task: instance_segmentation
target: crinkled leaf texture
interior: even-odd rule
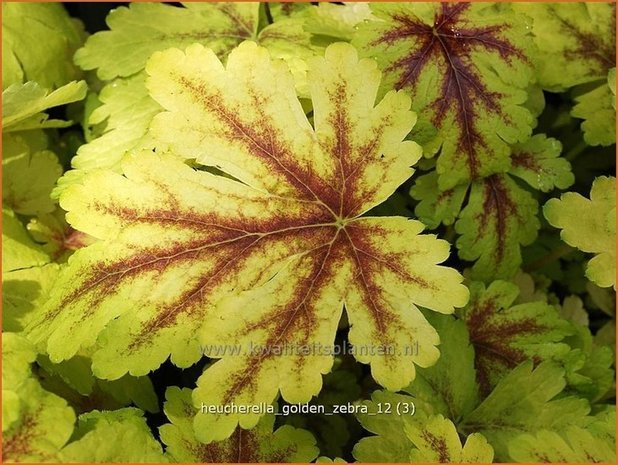
[[[166,390],[166,400],[164,408],[166,415],[171,422],[160,427],[161,440],[167,445],[166,454],[171,462],[225,463],[309,462],[316,458],[319,452],[312,434],[304,430],[285,425],[273,432],[275,415],[266,416],[252,429],[247,431],[239,427],[235,430],[231,437],[223,441],[206,444],[199,442],[195,437],[193,426],[193,418],[197,410],[192,403],[191,390],[171,387]]]
[[[362,26],[353,42],[368,55],[376,58],[385,72],[384,89],[405,89],[412,93],[413,109],[419,112],[421,124],[434,126],[438,132],[436,139],[423,145],[427,152],[432,153],[441,150],[436,169],[440,177],[438,182],[442,191],[462,183],[509,169],[509,144],[523,141],[530,135],[534,117],[524,105],[527,99],[526,89],[534,76],[530,50],[532,41],[522,16],[515,14],[509,6],[486,3],[453,2],[449,3],[401,3],[372,4],[373,13],[384,21],[371,21]]]
[[[601,287],[615,287],[616,261],[616,178],[603,176],[595,179],[592,186],[589,200],[576,192],[569,192],[564,194],[558,199],[550,199],[544,207],[544,214],[551,225],[561,229],[561,238],[568,244],[585,252],[594,253],[595,257],[590,260],[586,269],[586,276]]]
[[[329,46],[324,57],[311,60],[309,69],[315,128],[310,125],[295,94],[293,78],[284,62],[272,61],[267,50],[248,41],[232,51],[225,68],[213,51],[196,44],[184,52],[174,49],[154,55],[147,66],[151,94],[167,111],[156,116],[150,131],[175,155],[158,155],[148,151],[125,159],[122,174],[98,170],[67,190],[60,201],[72,226],[102,240],[73,254],[40,318],[26,329],[35,341],[45,342],[52,362],[66,359],[98,340],[99,348],[92,358],[95,375],[113,380],[128,372],[138,376],[158,367],[167,357],[183,368],[200,360],[204,349],[219,344],[237,344],[241,353],[225,354],[205,372],[194,392],[194,403],[211,405],[272,403],[279,391],[289,402],[305,402],[320,391],[323,374],[331,371],[332,355],[305,355],[303,346],[331,346],[344,304],[350,324],[349,341],[356,346],[393,348],[357,353],[358,361],[371,364],[373,377],[388,389],[401,389],[414,378],[414,365],[429,366],[438,359],[438,336],[416,305],[447,314],[466,304],[469,294],[456,270],[437,265],[448,257],[449,243],[421,234],[423,224],[400,217],[363,217],[359,216],[387,198],[413,171],[410,167],[421,155],[415,142],[402,141],[416,121],[407,95],[392,91],[374,107],[381,76],[372,60],[358,60],[355,49],[346,43]],[[246,429],[258,424],[259,414],[197,415],[195,432],[203,443],[227,438],[239,424]],[[178,159],[194,158],[200,163],[217,166],[235,179],[193,170]],[[420,352],[407,349],[418,340]]]

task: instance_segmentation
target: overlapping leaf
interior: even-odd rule
[[[188,366],[200,358],[204,345],[235,344],[242,348],[241,355],[219,354],[223,359],[207,370],[194,394],[195,401],[211,404],[272,402],[279,390],[288,402],[307,401],[321,389],[321,375],[331,369],[332,355],[272,352],[273,346],[331,345],[344,303],[351,326],[349,338],[353,345],[394,348],[390,353],[375,351],[356,354],[359,361],[371,364],[374,378],[389,389],[405,387],[414,376],[414,365],[428,366],[437,360],[437,335],[415,305],[446,313],[467,302],[468,293],[456,271],[437,265],[448,257],[448,243],[420,234],[423,224],[400,217],[358,218],[363,213],[386,198],[413,172],[409,167],[420,157],[420,148],[412,142],[401,142],[415,121],[406,96],[392,91],[374,108],[381,74],[370,60],[359,60],[353,47],[339,43],[327,49],[326,57],[310,62],[315,129],[308,123],[294,91],[294,82],[284,62],[272,62],[267,51],[248,41],[232,52],[225,68],[213,52],[196,44],[184,52],[174,49],[154,55],[147,68],[152,95],[167,111],[154,118],[152,133],[176,155],[139,154],[125,160],[124,176],[108,171],[93,172],[83,183],[69,188],[60,200],[71,225],[102,240],[73,255],[40,319],[27,329],[35,342],[48,340],[47,349],[53,362],[66,359],[98,340],[100,348],[94,355],[93,370],[98,376],[115,379],[128,371],[139,376],[159,366],[169,356],[179,366]],[[260,415],[203,415],[196,417],[198,438],[205,442],[228,437],[239,423],[246,428],[256,425]],[[194,158],[201,163],[216,166],[240,181],[193,170],[179,161],[177,157]],[[420,352],[404,350],[416,340],[420,341]],[[246,351],[248,344],[267,351]]]
[[[3,462],[29,462],[54,461],[57,457],[58,450],[66,443],[72,432],[75,415],[63,399],[42,389],[37,380],[32,375],[31,364],[35,359],[36,353],[30,342],[15,333],[4,333],[2,339],[3,373],[2,371],[3,433],[2,456]]]
[[[2,4],[2,86],[3,90],[11,85],[29,81],[35,81],[45,88],[57,88],[79,77],[80,71],[72,64],[72,55],[81,44],[84,37],[83,29],[79,21],[70,18],[61,4],[43,3],[8,2]]]
[[[410,454],[410,463],[492,463],[494,454],[491,446],[481,434],[473,433],[468,436],[463,447],[454,424],[449,420],[440,415],[431,417],[421,425],[415,422],[408,422],[405,426],[406,433],[416,447]]]
[[[534,39],[539,51],[537,77],[540,84],[546,89],[553,91],[560,91],[572,86],[605,78],[609,69],[615,67],[615,4],[611,2],[575,2],[561,3],[530,2],[526,3],[515,3],[513,8],[532,18],[532,28]]]
[[[614,177],[598,177],[593,183],[590,194],[590,200],[577,193],[571,192],[563,194],[560,199],[551,199],[544,207],[544,215],[553,226],[561,229],[561,238],[568,244],[585,252],[594,253],[595,257],[588,262],[586,273],[587,277],[602,287],[615,286],[616,238],[616,181]]]
[[[586,143],[593,146],[598,145],[610,145],[616,143],[616,97],[615,86],[616,80],[615,67],[608,72],[607,81],[601,81],[599,85],[589,90],[589,89],[576,97],[577,104],[573,107],[571,114],[575,117],[584,119],[581,125]]]
[[[517,462],[576,463],[612,463],[616,462],[615,443],[615,410],[584,428],[577,426],[570,426],[559,432],[543,430],[534,435],[526,434],[514,438],[509,446],[509,454]],[[610,432],[604,434],[603,430]]]
[[[110,81],[98,95],[103,104],[90,115],[87,124],[102,126],[102,133],[79,148],[77,155],[72,161],[73,171],[69,171],[60,181],[54,195],[59,196],[67,186],[79,182],[84,173],[96,168],[110,168],[120,171],[120,160],[127,151],[154,148],[146,133],[152,117],[162,109],[149,95],[144,85],[145,74],[143,70],[147,60],[153,52],[173,46],[183,48],[192,43],[200,43],[212,49],[224,60],[229,51],[245,39],[252,40],[267,48],[273,57],[285,60],[294,75],[298,92],[308,96],[306,59],[323,52],[323,46],[313,44],[310,33],[305,31],[302,19],[285,17],[258,31],[259,3],[187,3],[184,8],[161,4],[135,4],[112,11],[107,19],[111,30],[94,34],[76,56],[77,62],[85,69],[97,69],[100,77]],[[121,50],[123,60],[116,59]]]
[[[307,431],[285,425],[273,431],[275,416],[269,415],[263,418],[256,427],[250,430],[236,429],[230,438],[223,441],[206,444],[197,441],[193,428],[193,420],[196,410],[192,403],[191,390],[169,387],[166,392],[165,413],[171,422],[160,427],[161,438],[166,445],[166,455],[172,462],[194,463],[228,463],[309,462],[316,458],[319,451],[315,445],[315,438]]]
[[[73,81],[51,92],[33,81],[22,84],[15,84],[3,91],[2,114],[2,124],[4,132],[50,127],[64,127],[70,125],[69,121],[49,120],[47,114],[43,113],[47,109],[83,99],[86,94],[86,81]]]
[[[532,195],[512,178],[518,177],[534,188],[545,192],[555,188],[564,188],[570,186],[574,180],[569,162],[559,156],[561,145],[557,140],[536,134],[526,142],[512,146],[511,167],[508,174],[496,174],[475,182],[470,185],[462,185],[440,192],[437,173],[431,172],[419,177],[409,193],[420,201],[415,210],[420,219],[431,227],[437,227],[440,223],[449,224],[455,223],[455,231],[461,235],[456,242],[461,259],[477,262],[472,269],[471,278],[488,281],[498,278],[512,278],[522,263],[520,247],[533,243],[540,225],[537,217],[538,203]]]
[[[473,283],[470,287],[472,300],[462,313],[470,334],[470,340],[475,350],[475,364],[480,390],[486,396],[500,379],[525,360],[539,361],[563,357],[570,349],[568,345],[560,341],[573,332],[569,323],[560,317],[554,307],[542,302],[533,302],[516,305],[512,305],[519,292],[516,285],[503,281],[495,281],[487,288],[479,283]]]
[[[384,89],[404,89],[412,93],[413,109],[417,111],[424,126],[432,125],[439,131],[436,139],[424,145],[425,150],[431,153],[441,147],[437,167],[440,190],[450,189],[459,184],[485,176],[506,171],[509,166],[509,144],[524,141],[530,134],[534,117],[524,105],[527,99],[526,89],[532,80],[533,72],[530,51],[532,44],[523,17],[514,13],[509,7],[483,3],[478,4],[458,2],[454,3],[399,3],[372,5],[372,12],[384,21],[372,21],[361,27],[353,42],[367,54],[376,58],[385,72]]]
[[[516,368],[501,380],[489,396],[472,412],[464,417],[459,430],[467,434],[477,432],[485,436],[495,450],[496,461],[507,461],[512,460],[508,452],[508,446],[514,435],[526,433],[534,434],[544,429],[554,430],[573,425],[585,425],[591,420],[587,415],[590,409],[585,400],[572,397],[564,397],[554,398],[565,388],[564,371],[552,362],[543,362],[536,369],[532,370],[532,362],[525,362]]]
[[[160,463],[165,461],[161,445],[153,436],[141,411],[133,407],[119,410],[103,412],[95,411],[81,415],[74,433],[76,439],[62,449],[58,456],[58,461],[73,463],[106,463],[115,462],[126,463],[131,462]]]

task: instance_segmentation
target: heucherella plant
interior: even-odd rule
[[[135,2],[99,14],[80,4],[3,3],[2,195],[3,361],[3,462],[297,463],[394,462],[402,463],[615,462],[615,275],[616,271],[615,146],[615,5],[611,3],[485,3],[481,2],[307,3],[212,2],[172,4]]]

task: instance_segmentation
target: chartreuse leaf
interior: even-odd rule
[[[557,139],[549,138],[542,134],[537,134],[525,142],[513,146],[511,158],[512,164],[509,173],[522,179],[532,187],[542,192],[548,192],[556,188],[565,189],[571,186],[575,179],[568,160],[560,156],[562,148],[561,144]]]
[[[523,433],[534,434],[542,429],[555,430],[570,425],[584,425],[590,420],[586,416],[589,410],[588,404],[585,400],[572,397],[564,397],[553,399],[565,388],[564,371],[552,362],[543,362],[533,370],[531,361],[522,363],[500,381],[490,395],[472,412],[465,416],[459,430],[465,433],[481,433],[494,448],[496,461],[511,461],[508,451],[508,446],[515,435]]]
[[[469,304],[461,312],[470,335],[470,340],[474,348],[477,378],[481,392],[485,395],[514,368],[526,359],[538,361],[561,358],[570,350],[569,346],[561,341],[567,336],[574,333],[572,327],[567,321],[562,319],[554,307],[544,302],[535,302],[513,305],[520,291],[515,284],[504,281],[495,281],[486,288],[482,283],[475,282],[470,285],[471,298]]]
[[[580,95],[575,98],[577,103],[573,108],[571,112],[572,116],[586,120],[581,125],[586,143],[593,146],[600,145],[606,146],[616,143],[616,99],[615,86],[616,76],[614,67],[608,73],[607,81],[601,82],[599,86]]]
[[[547,90],[560,91],[572,86],[605,78],[609,69],[615,66],[615,4],[610,2],[604,3],[589,2],[573,3],[545,3],[527,2],[513,4],[513,8],[530,17],[534,40],[538,49],[537,70],[539,83]]]
[[[18,390],[22,383],[32,375],[30,364],[36,359],[36,351],[30,342],[23,337],[15,333],[4,332],[2,338],[2,353],[3,357],[2,386],[3,390]]]
[[[55,282],[59,272],[59,266],[55,263],[49,263],[42,266],[32,266],[3,273],[2,278],[3,330],[8,331],[20,332],[25,328],[30,320],[44,304]]]
[[[559,432],[543,430],[534,435],[528,434],[521,435],[513,439],[509,446],[509,454],[516,462],[551,462],[574,463],[596,463],[603,462],[616,463],[615,440],[615,410],[608,415],[592,423],[586,428],[578,426],[568,426]],[[609,431],[611,434],[603,434],[599,429]]]
[[[375,391],[371,396],[371,400],[361,403],[367,407],[367,413],[358,413],[357,417],[363,428],[376,435],[363,438],[354,446],[352,453],[355,459],[360,462],[404,463],[409,461],[410,454],[414,445],[404,430],[405,416],[399,415],[392,409],[399,405],[410,405],[416,401],[412,396],[385,391]],[[427,415],[422,409],[416,409],[416,414],[425,419]]]
[[[586,270],[586,276],[600,286],[605,287],[615,286],[616,238],[616,195],[615,178],[602,176],[595,179],[592,185],[589,200],[576,192],[569,192],[564,194],[558,199],[550,199],[543,208],[544,214],[551,225],[562,230],[561,237],[564,242],[585,252],[594,253],[595,257],[589,261]]]
[[[478,403],[478,389],[474,364],[476,359],[474,349],[469,340],[468,331],[464,322],[447,315],[427,315],[429,321],[436,329],[440,335],[440,357],[437,363],[427,368],[419,368],[415,380],[405,390],[413,395],[418,409],[428,413],[441,414],[455,421],[459,421],[463,415],[470,412]]]
[[[84,99],[86,94],[87,86],[85,81],[73,81],[51,92],[41,86],[36,82],[31,81],[24,84],[14,84],[2,92],[2,126],[3,132],[50,127],[64,127],[70,125],[69,121],[49,120],[47,114],[43,113],[47,109]]]
[[[438,175],[434,170],[417,178],[410,191],[410,195],[414,198],[420,201],[415,209],[416,215],[431,229],[437,228],[441,223],[448,225],[453,224],[459,215],[468,189],[468,185],[460,185],[448,190],[441,191],[438,186]]]
[[[41,266],[49,262],[51,258],[32,239],[28,234],[25,227],[10,209],[4,208],[2,214],[2,269],[4,274],[16,270]]]
[[[19,418],[12,423],[8,430],[3,432],[3,445],[2,456],[4,462],[58,462],[58,451],[69,439],[73,430],[75,415],[72,409],[68,407],[65,400],[42,389],[36,379],[30,378],[22,383],[17,394],[20,401],[20,407]]]
[[[51,191],[56,181],[62,173],[62,168],[55,154],[48,150],[32,152],[29,146],[21,136],[12,134],[4,134],[2,138],[3,145],[2,176],[3,183],[2,190],[3,203],[17,213],[25,215],[36,215],[53,211],[55,207],[54,203],[50,197]]]
[[[153,116],[161,110],[160,106],[151,99],[145,87],[145,74],[141,73],[126,79],[116,79],[102,89],[98,97],[102,104],[91,113],[88,121],[89,125],[104,125],[103,134],[93,140],[80,146],[76,155],[71,161],[72,167],[78,170],[90,170],[101,167],[106,168],[111,167],[119,170],[120,161],[126,152],[140,145],[147,146],[146,131]],[[158,4],[149,4],[144,6],[165,6]]]
[[[538,203],[530,193],[520,187],[507,175],[495,174],[471,185],[468,202],[455,225],[455,230],[460,236],[456,242],[460,257],[465,260],[476,261],[472,269],[472,278],[485,281],[498,278],[510,278],[516,273],[522,260],[520,246],[531,244],[536,237],[540,224],[537,217]]]
[[[98,68],[100,77],[108,79],[126,75],[127,79],[115,79],[104,87],[99,96],[103,104],[89,115],[88,125],[103,126],[101,135],[79,147],[77,155],[72,161],[73,170],[62,177],[54,194],[57,198],[67,186],[78,182],[85,173],[96,168],[112,168],[120,173],[120,160],[127,151],[138,151],[143,148],[153,149],[154,145],[146,133],[152,117],[162,109],[149,95],[145,87],[143,70],[147,60],[154,51],[174,46],[183,48],[190,44],[197,42],[212,48],[223,59],[230,50],[244,39],[252,39],[268,49],[272,57],[284,59],[293,73],[298,93],[308,97],[306,58],[323,53],[323,47],[312,43],[311,34],[303,29],[304,20],[298,18],[283,19],[267,26],[258,32],[258,3],[211,3],[207,4],[187,3],[185,9],[163,4],[133,5],[112,11],[107,19],[112,30],[94,34],[76,56],[77,61],[86,69]],[[127,49],[127,41],[138,40],[138,45],[121,54],[128,59],[117,60],[117,49]],[[139,40],[140,34],[165,40]],[[136,35],[135,24],[147,24]]]
[[[146,62],[153,52],[174,46],[185,47],[194,43],[200,43],[210,46],[217,54],[225,54],[245,39],[252,39],[256,33],[259,7],[257,3],[231,3],[227,2],[202,4],[189,2],[184,4],[184,9],[164,4],[132,4],[128,7],[120,7],[112,11],[106,20],[110,30],[99,32],[89,37],[84,47],[75,54],[75,62],[85,70],[97,69],[99,79],[110,80],[116,77],[125,77],[133,75],[143,69]]]
[[[324,57],[309,62],[315,129],[308,122],[297,99],[293,79],[284,62],[272,62],[267,51],[248,41],[231,53],[225,68],[212,51],[196,45],[183,52],[174,49],[154,55],[148,66],[150,92],[167,111],[156,116],[151,129],[176,155],[145,153],[126,159],[123,176],[107,171],[94,172],[60,197],[71,225],[102,240],[73,254],[39,320],[26,328],[33,340],[44,343],[53,362],[66,359],[98,340],[100,348],[92,357],[95,375],[114,380],[128,371],[137,376],[156,368],[169,356],[178,366],[189,366],[200,358],[205,347],[233,343],[241,347],[240,354],[227,354],[206,371],[194,392],[194,402],[207,405],[272,403],[279,391],[288,402],[305,402],[320,391],[323,375],[332,369],[332,352],[305,357],[302,350],[284,354],[276,347],[316,345],[331,346],[345,300],[352,345],[391,349],[358,351],[357,360],[371,364],[373,377],[388,389],[401,389],[413,379],[416,365],[427,366],[436,361],[438,336],[416,305],[447,314],[466,304],[468,293],[457,271],[438,265],[448,257],[448,243],[420,234],[423,224],[400,217],[358,217],[388,197],[413,172],[409,167],[420,157],[420,148],[412,142],[401,142],[416,120],[403,93],[390,92],[374,107],[381,74],[371,60],[359,60],[352,45],[332,44]],[[259,421],[259,414],[200,415],[196,418],[198,439],[206,442],[227,438],[239,424],[249,429]],[[192,169],[178,160],[179,156],[218,166],[235,180]],[[418,341],[419,351],[404,350]]]
[[[42,389],[37,380],[32,376],[31,363],[36,359],[36,352],[30,342],[18,334],[4,332],[2,339],[2,354],[3,368],[2,372],[3,436],[2,458],[4,462],[28,462],[55,461],[57,452],[69,438],[73,429],[74,413],[61,398]]]
[[[59,462],[78,462],[82,463],[113,462],[140,462],[153,463],[166,461],[160,443],[153,437],[141,410],[133,408],[120,409],[122,410],[100,412],[95,410],[80,416],[73,436],[74,440],[59,452]]]
[[[530,135],[534,117],[524,105],[527,99],[526,90],[533,76],[530,52],[532,41],[527,31],[525,21],[507,6],[484,3],[387,3],[371,5],[372,12],[383,21],[372,21],[360,26],[353,43],[370,56],[375,57],[385,72],[384,89],[404,89],[411,93],[413,109],[418,112],[422,124],[434,126],[438,131],[436,140],[423,145],[426,151],[431,154],[441,147],[436,169],[439,175],[440,190],[447,190],[459,184],[495,173],[506,172],[509,167],[509,144],[523,141]]]
[[[78,355],[69,360],[57,364],[51,363],[47,357],[39,356],[37,361],[46,373],[43,385],[46,389],[64,397],[79,413],[84,405],[100,409],[113,410],[133,404],[142,409],[149,412],[159,412],[158,400],[151,381],[148,377],[134,377],[127,375],[112,381],[99,379],[94,377],[91,370],[92,361],[88,356]]]
[[[413,463],[492,463],[494,453],[492,447],[480,433],[469,434],[463,447],[454,424],[449,420],[440,415],[430,417],[426,422],[409,421],[405,423],[405,432],[416,448],[410,452],[409,461]]]
[[[80,23],[69,17],[61,4],[47,3],[30,3],[13,2],[2,4],[2,90],[11,85],[28,81],[35,81],[45,88],[57,88],[72,80],[79,78],[79,71],[72,63],[72,55],[81,44],[84,34]]]
[[[191,390],[169,387],[166,392],[165,413],[171,422],[160,427],[161,440],[166,444],[166,455],[172,462],[199,463],[221,463],[310,462],[318,456],[319,451],[315,444],[315,440],[310,432],[285,425],[273,432],[275,415],[267,415],[251,430],[236,429],[230,438],[223,441],[206,444],[197,441],[193,427],[193,417],[197,411],[192,403]]]
[[[534,188],[544,192],[557,188],[563,189],[571,185],[574,180],[570,164],[566,159],[559,157],[561,145],[558,140],[541,135],[536,135],[525,142],[512,145],[511,164],[508,174],[496,174],[475,182],[470,185],[464,184],[442,191],[438,188],[438,174],[434,170],[418,178],[410,190],[410,195],[419,201],[414,211],[424,223],[433,229],[442,223],[448,225],[455,223],[455,231],[461,235],[457,242],[460,257],[465,260],[478,260],[471,272],[471,278],[487,281],[498,278],[512,278],[519,268],[522,261],[520,246],[533,243],[540,225],[537,216],[538,204],[531,194],[516,183],[513,177],[521,178]]]

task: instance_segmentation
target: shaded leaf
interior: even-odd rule
[[[615,84],[616,80],[615,67],[608,72],[607,81],[603,81],[597,86],[575,97],[576,104],[571,111],[572,116],[585,120],[581,125],[586,143],[593,146],[600,145],[607,146],[616,143],[616,111],[615,107],[616,103]]]
[[[462,311],[462,316],[467,326],[475,353],[475,364],[480,390],[486,396],[496,384],[515,367],[526,360],[533,360],[537,363],[544,360],[561,358],[570,350],[569,346],[561,341],[573,332],[571,325],[565,320],[561,319],[554,307],[542,302],[535,302],[513,305],[519,292],[516,285],[503,281],[495,281],[487,288],[481,283],[470,284],[471,298],[470,303]]]
[[[564,158],[560,157],[562,147],[559,141],[541,134],[537,134],[524,143],[514,145],[511,157],[512,163],[510,173],[522,179],[535,189],[547,193],[555,188],[566,189],[574,183],[574,176],[571,171],[571,164]]]
[[[2,122],[3,132],[50,127],[64,127],[70,125],[70,122],[55,120],[47,120],[48,116],[43,112],[48,109],[83,99],[86,94],[87,86],[85,81],[73,81],[51,92],[35,82],[31,81],[24,84],[14,84],[2,92]]]
[[[3,89],[13,84],[29,81],[35,81],[45,88],[57,88],[79,77],[79,71],[72,63],[72,56],[83,40],[83,28],[79,22],[69,17],[61,4],[49,3],[33,3],[11,2],[2,4],[2,85]]]
[[[477,432],[485,436],[494,449],[496,461],[508,461],[512,460],[508,453],[508,447],[511,440],[518,433],[535,433],[544,429],[554,430],[569,425],[584,425],[589,421],[586,416],[589,410],[588,404],[585,400],[572,397],[564,397],[553,399],[565,388],[564,371],[550,362],[541,363],[534,371],[531,362],[525,362],[516,368],[501,380],[489,396],[472,412],[465,417],[459,428],[465,433]]]
[[[520,245],[530,245],[536,237],[540,224],[537,218],[538,204],[531,194],[520,187],[507,175],[494,175],[472,184],[468,202],[455,225],[455,229],[460,236],[456,242],[460,257],[465,260],[476,261],[472,269],[472,279],[487,280],[513,277],[522,262]]]
[[[106,412],[93,411],[80,416],[74,435],[76,439],[62,449],[59,454],[59,461],[66,462],[96,463],[101,462],[165,462],[160,443],[154,438],[141,411],[137,409],[128,408],[119,410]]]
[[[441,147],[436,169],[440,176],[439,185],[441,190],[447,190],[458,184],[496,173],[505,172],[509,167],[509,144],[523,141],[530,135],[534,117],[524,106],[527,99],[526,89],[531,82],[533,71],[530,55],[531,42],[524,20],[507,7],[493,4],[455,3],[406,3],[374,4],[371,11],[383,21],[369,22],[361,26],[353,42],[368,55],[376,58],[385,72],[384,89],[405,89],[411,93],[414,110],[418,111],[421,120],[430,123],[438,129],[437,141],[424,145],[425,151],[432,153]]]
[[[576,192],[569,192],[564,194],[558,199],[550,199],[543,208],[544,214],[551,225],[562,230],[560,236],[564,242],[585,252],[594,253],[595,257],[589,261],[586,270],[586,276],[600,286],[605,287],[615,286],[616,238],[616,181],[614,177],[606,177],[602,176],[595,179],[592,186],[589,200]]]
[[[267,415],[251,430],[236,429],[230,438],[223,441],[204,444],[197,441],[193,428],[193,420],[196,410],[192,403],[191,390],[169,387],[166,392],[165,413],[171,422],[160,427],[161,439],[167,445],[166,454],[172,462],[205,463],[226,463],[309,462],[316,458],[319,452],[312,435],[307,431],[284,425],[273,432],[275,415]]]
[[[417,422],[406,422],[405,427],[406,434],[416,447],[410,454],[409,461],[413,463],[493,463],[493,448],[480,433],[469,434],[463,447],[454,424],[449,420],[440,415],[431,417],[421,425]]]
[[[553,91],[560,91],[572,86],[605,78],[609,69],[615,66],[615,4],[608,2],[595,3],[591,2],[547,3],[526,2],[513,4],[515,9],[529,16],[532,20],[532,29],[535,42],[540,52],[537,62],[539,83],[546,89]]]
[[[52,212],[56,206],[50,197],[51,191],[56,181],[62,173],[62,168],[56,155],[48,150],[32,152],[24,139],[18,135],[8,134],[3,135],[2,185],[3,203],[17,213],[25,215],[34,215]]]

